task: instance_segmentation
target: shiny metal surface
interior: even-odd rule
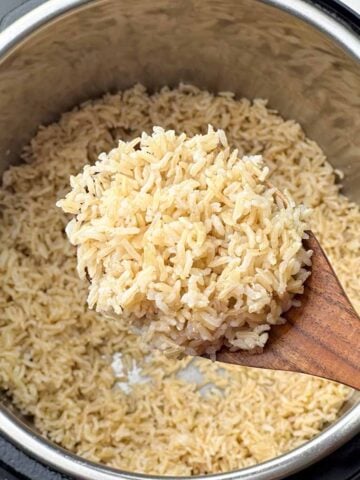
[[[345,192],[353,198],[360,200],[360,40],[350,30],[330,16],[302,0],[122,0],[51,0],[18,21],[0,35],[0,166],[2,170],[10,163],[18,161],[19,151],[35,132],[39,124],[55,120],[61,112],[88,98],[109,91],[125,88],[139,81],[153,90],[165,84],[175,85],[182,80],[213,90],[233,90],[239,95],[269,98],[270,104],[288,118],[295,118],[303,124],[308,135],[322,145],[332,164],[346,172]],[[331,452],[360,430],[360,409],[359,396],[354,396],[345,409],[340,419],[319,436],[292,452],[257,466],[226,474],[211,476],[217,479],[278,479],[298,470]],[[78,478],[100,480],[120,478],[150,478],[144,476],[112,470],[83,460],[40,438],[30,424],[25,425],[20,418],[3,405],[0,409],[0,431],[40,460]]]
[[[360,105],[359,68],[353,57],[360,57],[359,39],[332,18],[302,0],[275,0],[264,3],[256,0],[207,0],[148,0],[52,0],[23,18],[1,35],[0,50],[4,55],[15,43],[18,47],[0,64],[0,158],[7,154],[14,161],[21,145],[30,139],[39,123],[53,120],[59,112],[72,106],[79,101],[106,91],[127,87],[140,80],[152,89],[164,84],[175,85],[182,79],[215,90],[228,89],[249,97],[263,96],[286,117],[295,118],[305,125],[308,135],[314,137],[326,151],[333,164],[343,169],[348,175],[346,186],[351,196],[359,198],[360,165],[357,153],[360,146],[360,118],[357,114]],[[288,14],[281,11],[281,7],[315,24],[316,29]],[[43,23],[51,22],[30,37],[26,35]],[[338,40],[352,55],[347,54],[334,40]],[[320,29],[331,33],[331,37],[320,33]],[[60,21],[60,12],[67,12]]]

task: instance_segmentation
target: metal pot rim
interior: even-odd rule
[[[326,456],[349,440],[360,431],[360,402],[345,413],[342,417],[313,439],[299,447],[285,454],[260,464],[236,471],[221,474],[203,475],[196,478],[207,478],[219,480],[251,480],[279,479],[285,476],[298,471]],[[43,463],[53,467],[62,472],[88,480],[102,480],[127,479],[136,480],[156,478],[160,477],[125,472],[91,462],[72,454],[35,433],[4,406],[0,404],[0,432],[12,442]],[[50,0],[18,20],[0,34],[0,57],[1,61],[24,39],[44,25],[59,16],[67,13],[77,7],[88,8],[92,0]],[[349,29],[330,15],[303,0],[294,0],[290,3],[286,0],[261,0],[262,2],[281,9],[298,17],[329,35],[360,62],[360,39]],[[170,479],[190,479],[195,477],[162,477]]]
[[[108,467],[86,460],[67,451],[35,433],[6,408],[0,406],[0,432],[19,447],[44,464],[51,466],[64,473],[86,480],[107,480],[124,479],[133,480],[156,479],[160,478],[190,480],[194,478],[221,480],[260,480],[279,479],[303,469],[331,453],[349,440],[360,431],[360,402],[338,420],[313,439],[299,447],[278,457],[257,465],[239,470],[226,473],[185,477],[155,476],[131,473]]]

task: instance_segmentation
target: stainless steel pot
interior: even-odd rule
[[[181,79],[212,90],[229,90],[248,97],[264,97],[286,117],[295,118],[303,124],[308,135],[320,143],[332,163],[346,173],[345,192],[360,201],[360,39],[348,27],[328,13],[302,0],[51,0],[24,17],[0,35],[0,170],[17,161],[20,149],[33,135],[38,125],[55,119],[59,113],[86,99],[110,90],[124,89],[139,81],[152,89],[165,84],[176,85]],[[340,419],[315,438],[296,450],[256,466],[231,473],[211,476],[217,479],[278,479],[301,469],[331,452],[360,431],[360,408],[359,395],[354,395],[344,409]],[[32,425],[4,402],[0,407],[0,432],[40,461],[77,478],[107,480],[118,478],[140,479],[148,477],[106,468],[84,460],[69,453],[39,436]]]

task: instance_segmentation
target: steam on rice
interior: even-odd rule
[[[360,208],[341,194],[335,172],[316,143],[308,139],[297,122],[283,119],[262,100],[237,99],[230,93],[215,95],[185,84],[149,95],[141,85],[128,90],[88,102],[61,117],[57,123],[41,128],[23,153],[24,164],[10,168],[5,172],[0,190],[0,387],[21,412],[32,417],[37,428],[46,437],[84,458],[128,471],[159,475],[191,475],[231,471],[261,462],[293,449],[312,438],[337,417],[352,390],[342,385],[304,375],[225,365],[219,366],[202,358],[177,360],[167,358],[161,352],[151,353],[139,336],[129,333],[127,324],[90,310],[87,304],[88,284],[77,275],[76,249],[69,244],[65,231],[69,218],[54,204],[69,191],[69,177],[78,173],[86,163],[94,163],[100,153],[116,147],[119,139],[131,140],[156,125],[192,136],[206,133],[208,124],[226,131],[230,147],[239,149],[239,157],[261,155],[270,169],[269,180],[282,191],[287,189],[296,202],[311,209],[310,226],[329,256],[339,278],[355,307],[360,312],[360,250]],[[137,364],[136,371],[147,381],[123,388]],[[121,369],[113,370],[112,365],[121,352]],[[184,375],[184,367],[197,370],[197,375]]]

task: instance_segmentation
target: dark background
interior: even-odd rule
[[[350,442],[326,458],[312,466],[285,480],[360,480],[360,434]],[[0,480],[64,480],[70,478],[61,474],[53,472],[46,467],[35,461],[6,441],[0,435]]]
[[[286,480],[360,480],[360,434],[350,442],[323,460],[291,477]],[[0,480],[64,480],[68,478],[62,474],[54,472],[28,456],[0,436]],[[22,15],[39,5],[45,2],[45,0],[0,0],[0,31],[5,28]],[[337,13],[343,17],[347,17],[347,11],[341,7],[347,5],[360,14],[360,0],[344,0],[336,2],[335,0],[316,0],[324,8],[331,7],[337,9]],[[352,16],[351,21],[352,25],[359,28],[360,24],[359,17]]]

